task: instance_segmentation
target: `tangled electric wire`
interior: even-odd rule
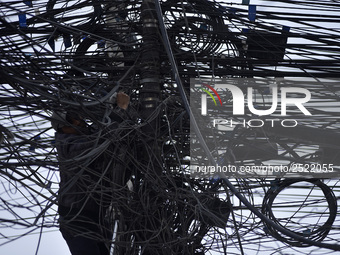
[[[188,1],[172,0],[156,2],[152,1],[62,0],[0,2],[0,76],[1,186],[0,224],[2,246],[32,233],[44,234],[46,229],[58,227],[57,201],[59,178],[54,136],[50,123],[53,111],[77,111],[96,132],[89,134],[88,138],[98,143],[80,157],[74,159],[70,167],[79,167],[90,175],[97,175],[89,166],[99,158],[109,175],[98,180],[109,182],[111,209],[106,216],[116,234],[112,244],[114,254],[208,254],[213,252],[223,254],[290,253],[330,253],[339,251],[338,237],[337,200],[339,195],[338,180],[311,180],[281,179],[274,185],[271,179],[255,178],[206,179],[194,178],[190,173],[190,149],[202,150],[203,141],[189,133],[194,123],[189,109],[190,79],[276,77],[304,77],[313,83],[305,85],[313,91],[315,107],[309,108],[313,116],[309,119],[303,118],[294,133],[281,128],[265,129],[245,128],[238,124],[231,132],[213,131],[207,120],[200,116],[194,116],[201,132],[213,136],[218,145],[207,145],[212,157],[217,155],[218,160],[240,165],[259,165],[270,159],[283,164],[321,162],[334,165],[338,172],[339,128],[337,111],[328,112],[329,104],[336,107],[339,100],[337,80],[339,73],[338,44],[339,32],[337,27],[339,4],[333,1],[291,1],[275,6],[271,0],[258,5],[237,4],[227,1],[192,0]],[[131,104],[126,116],[117,120],[113,115],[112,96],[121,89],[131,96]],[[267,87],[260,82],[257,88],[258,104],[266,107]],[[231,112],[219,112],[221,119],[231,118]],[[293,195],[284,192],[290,187],[302,193]],[[98,190],[98,204],[108,202]],[[222,101],[231,102],[230,94],[223,94]],[[8,234],[5,229],[17,229],[17,235]],[[302,221],[311,217],[314,221],[308,225]],[[322,211],[314,213],[311,204]],[[301,208],[296,206],[295,201],[301,202]],[[327,83],[318,81],[327,77]],[[87,192],[88,188],[85,184],[81,187]],[[278,248],[274,252],[273,241]]]
[[[330,210],[327,212],[320,212],[326,214],[327,218],[323,224],[319,226],[315,226],[311,229],[307,228],[302,232],[300,226],[300,232],[294,232],[302,236],[306,236],[310,239],[317,242],[325,239],[331,229],[336,217],[337,213],[337,200],[334,194],[330,188],[319,179],[303,179],[305,180],[297,179],[288,179],[286,180],[278,181],[274,181],[272,186],[267,192],[264,198],[262,206],[262,212],[270,218],[274,222],[283,226],[284,220],[280,220],[276,218],[273,212],[274,205],[274,201],[281,192],[288,187],[292,188],[293,184],[304,182],[307,182],[313,184],[312,189],[317,188],[321,189],[323,195],[321,199],[326,199],[327,204],[324,210]],[[267,231],[279,240],[286,242],[291,245],[301,247],[309,245],[294,239],[282,236],[279,232],[270,225],[266,224]],[[302,201],[304,202],[298,206],[303,207],[308,206],[308,201]],[[296,222],[297,216],[296,218],[294,214],[294,219]],[[316,202],[315,201],[309,202],[313,204]],[[285,223],[287,228],[288,223]],[[318,200],[317,203],[321,203]],[[318,219],[321,220],[321,217]],[[300,223],[296,223],[297,225]]]

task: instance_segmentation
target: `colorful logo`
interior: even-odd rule
[[[203,85],[212,91],[213,91],[213,92],[217,97],[219,101],[221,106],[223,105],[222,102],[222,101],[219,95],[215,89],[209,85],[204,83],[201,84]],[[210,93],[207,89],[203,88],[199,88],[202,90],[206,92],[213,100],[215,104],[216,107],[217,105],[216,101],[215,99],[211,92]]]

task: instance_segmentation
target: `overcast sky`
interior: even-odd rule
[[[15,241],[2,246],[0,246],[0,254],[3,255],[60,255],[71,255],[68,248],[58,229],[56,228],[52,228],[50,229],[44,229],[41,237],[40,244],[39,243],[40,234],[36,231],[32,234],[22,237]],[[1,229],[1,234],[14,236],[16,235],[20,235],[24,232],[21,230],[15,231],[17,230],[9,229],[5,230]],[[227,0],[223,2],[228,2],[241,3],[242,0],[227,1]],[[253,5],[262,1],[257,1],[251,0],[251,2]],[[0,186],[0,195],[3,188],[4,187]],[[0,236],[1,243],[4,243]],[[39,245],[38,252],[37,252],[38,243]],[[9,2],[7,1],[0,1],[1,2]]]

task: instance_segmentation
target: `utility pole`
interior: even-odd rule
[[[153,247],[158,244],[163,242],[162,237],[159,233],[161,226],[162,219],[160,217],[161,213],[157,213],[162,207],[157,189],[162,173],[162,167],[160,151],[158,142],[160,131],[160,115],[161,111],[158,109],[161,94],[160,73],[160,51],[161,47],[159,33],[159,27],[154,0],[143,0],[141,7],[141,19],[143,27],[142,34],[142,42],[140,68],[140,99],[141,110],[140,114],[145,126],[142,127],[143,139],[147,142],[142,145],[142,151],[140,160],[144,169],[141,169],[144,174],[142,178],[139,193],[144,195],[138,199],[144,204],[150,204],[144,213],[143,221],[140,226],[142,229],[136,232],[144,232],[143,236],[138,236],[137,239],[141,238],[142,243],[147,243],[142,249],[144,255],[154,255]]]
[[[154,0],[143,0],[141,7],[141,16],[143,27],[143,31],[142,36],[143,40],[141,56],[140,69],[141,78],[140,81],[141,86],[140,97],[142,108],[141,116],[143,120],[149,122],[144,128],[145,134],[151,138],[152,137],[156,139],[159,132],[159,116],[150,119],[150,116],[154,116],[157,107],[160,99],[160,57],[160,49],[159,28]]]

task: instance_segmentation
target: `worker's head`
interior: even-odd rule
[[[77,134],[81,133],[81,130],[87,126],[85,121],[83,119],[79,114],[72,112],[54,112],[51,118],[51,124],[54,129],[58,132],[70,134]]]

